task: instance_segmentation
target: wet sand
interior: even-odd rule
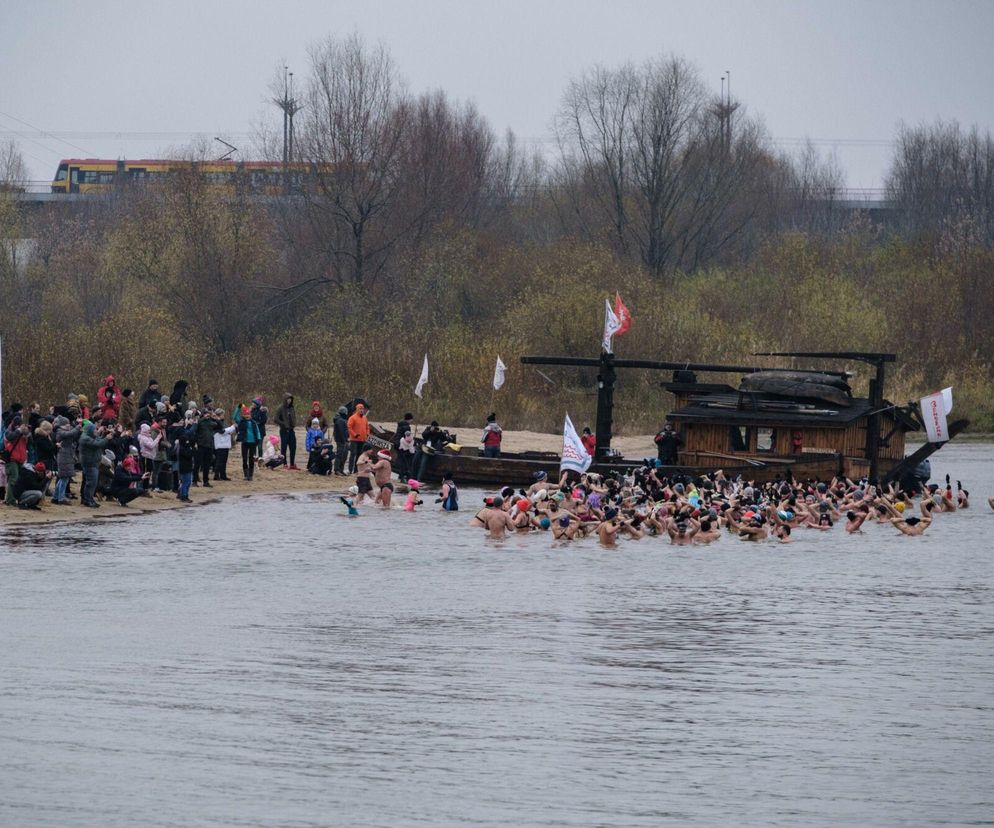
[[[301,471],[257,469],[251,482],[242,480],[240,450],[232,450],[228,463],[229,481],[211,481],[211,487],[190,487],[191,505],[179,502],[174,491],[137,498],[124,508],[113,501],[98,500],[100,509],[85,508],[75,499],[70,506],[56,506],[46,500],[41,509],[35,510],[0,505],[0,527],[65,522],[77,522],[119,518],[160,511],[209,504],[225,497],[239,497],[297,492],[343,492],[354,483],[354,477],[312,475],[306,472],[307,455],[304,449],[304,429],[297,429],[297,461]],[[562,435],[523,431],[504,431],[503,447],[507,451],[515,452],[528,450],[560,452],[562,446]],[[655,454],[651,435],[615,438],[612,444],[625,455],[637,459]],[[475,445],[479,429],[445,427],[458,436],[464,446]],[[77,473],[72,491],[78,495],[81,488],[81,475]],[[395,423],[376,423],[385,428],[393,430]]]

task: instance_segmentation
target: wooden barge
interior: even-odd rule
[[[852,352],[759,353],[755,355],[864,362],[876,368],[867,398],[852,397],[846,370],[804,371],[748,366],[622,360],[604,352],[599,359],[533,356],[521,357],[524,364],[598,367],[597,447],[590,471],[602,474],[625,471],[645,458],[623,458],[611,449],[613,394],[617,368],[673,371],[672,380],[661,384],[674,396],[675,406],[665,419],[683,439],[675,463],[660,467],[663,474],[696,477],[721,469],[728,476],[759,482],[781,479],[827,479],[840,474],[855,479],[865,476],[880,483],[914,476],[921,462],[944,444],[928,443],[906,458],[906,434],[924,429],[917,404],[895,405],[884,398],[885,366],[897,359],[891,354]],[[466,446],[457,451],[448,447],[430,457],[424,477],[429,482],[437,482],[449,471],[461,485],[528,485],[538,471],[545,471],[551,481],[559,479],[559,454],[540,452],[502,453],[501,458],[484,458],[478,448]],[[698,373],[742,374],[740,385],[698,381]],[[948,424],[951,437],[968,427],[966,419]]]

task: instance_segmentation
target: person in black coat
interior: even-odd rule
[[[338,411],[333,421],[333,436],[335,447],[334,474],[345,475],[345,464],[349,448],[348,427],[348,410],[346,406],[341,406]]]

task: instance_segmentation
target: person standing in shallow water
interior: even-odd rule
[[[481,440],[484,456],[490,458],[499,458],[501,453],[502,431],[501,427],[496,423],[496,414],[493,412],[487,416],[487,424],[482,435]]]

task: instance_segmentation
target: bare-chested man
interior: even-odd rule
[[[679,520],[668,523],[667,530],[672,545],[691,545],[700,528],[696,522],[691,520]]]
[[[489,538],[500,539],[504,537],[507,530],[514,531],[516,527],[510,515],[498,507],[487,510],[488,513],[485,519],[485,528],[487,529]]]
[[[385,508],[389,509],[391,504],[391,498],[394,488],[392,481],[392,474],[391,455],[389,449],[382,449],[377,454],[377,461],[372,465],[370,470],[379,489],[374,502],[379,503]]]
[[[616,517],[612,517],[601,522],[597,529],[597,533],[601,544],[606,547],[616,547],[616,537],[619,530],[619,526]]]
[[[705,518],[700,521],[700,529],[694,537],[694,542],[698,544],[709,544],[720,539],[721,533],[717,521],[711,518]]]
[[[741,540],[750,541],[759,541],[767,539],[769,535],[767,527],[763,524],[761,516],[755,515],[740,522],[736,522],[731,515],[731,510],[726,512],[729,528],[736,533]]]
[[[358,488],[358,492],[355,505],[360,505],[366,497],[372,495],[372,470],[374,463],[373,456],[373,449],[370,448],[359,455],[356,464],[356,484]]]
[[[931,524],[931,518],[919,518],[913,516],[905,518],[894,518],[890,521],[899,531],[906,535],[913,536],[922,535]]]

